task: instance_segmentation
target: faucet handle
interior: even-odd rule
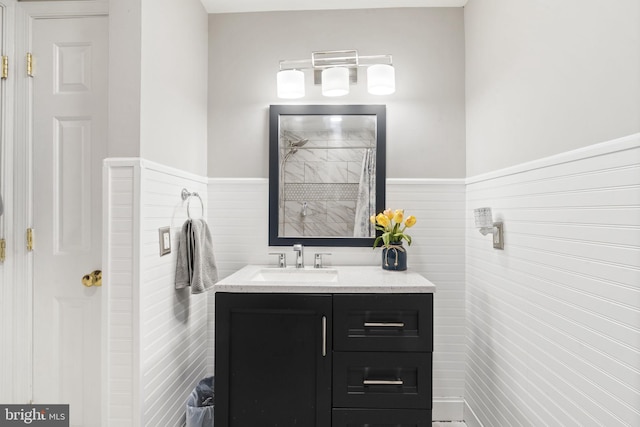
[[[316,253],[314,259],[314,268],[323,268],[323,264],[322,257],[324,255],[333,255],[330,253],[324,253],[320,252],[322,253]]]
[[[269,253],[269,255],[277,255],[278,257],[278,267],[281,268],[286,268],[286,254],[281,252],[277,252],[279,253]]]

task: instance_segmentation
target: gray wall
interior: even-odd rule
[[[185,171],[206,176],[207,126],[207,70],[208,14],[199,0],[143,0],[142,26],[141,105],[141,157]]]
[[[471,176],[639,132],[640,128],[640,2],[636,0],[618,0],[611,2],[596,0],[549,0],[527,1],[497,0],[470,0],[464,10],[466,45],[466,103],[467,175]]]
[[[201,175],[206,175],[207,129],[207,69],[208,15],[200,0],[110,0],[109,123],[108,157],[140,157],[185,171]]]
[[[109,114],[108,157],[140,157],[140,72],[141,64],[140,60],[141,52],[141,1],[125,0],[110,0],[109,7]]]
[[[416,8],[412,9],[395,9],[214,14],[209,16],[209,85],[208,176],[213,177],[268,177],[268,105],[275,104],[387,104],[387,176],[394,178],[459,178],[465,176],[464,59],[463,8]],[[361,72],[359,85],[351,87],[351,94],[340,98],[326,98],[310,83],[312,74],[306,73],[307,97],[293,102],[276,97],[276,74],[280,59],[309,59],[313,50],[357,49],[361,55],[392,54],[396,73],[396,93],[389,96],[373,96],[366,93],[366,75]]]

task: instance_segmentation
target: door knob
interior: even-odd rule
[[[98,287],[102,286],[102,274],[101,270],[96,270],[82,277],[82,282],[84,286],[89,287]]]

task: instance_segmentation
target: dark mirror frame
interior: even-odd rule
[[[287,246],[299,243],[310,246],[362,247],[373,246],[374,238],[338,237],[278,237],[279,193],[279,127],[280,117],[284,115],[376,115],[376,212],[381,212],[385,207],[386,167],[386,105],[271,105],[269,113],[269,246]]]

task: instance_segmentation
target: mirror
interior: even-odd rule
[[[375,227],[370,222],[369,217],[385,208],[385,158],[386,108],[382,105],[272,105],[270,109],[269,134],[269,244],[274,247],[301,243],[311,246],[372,246],[376,233]]]

